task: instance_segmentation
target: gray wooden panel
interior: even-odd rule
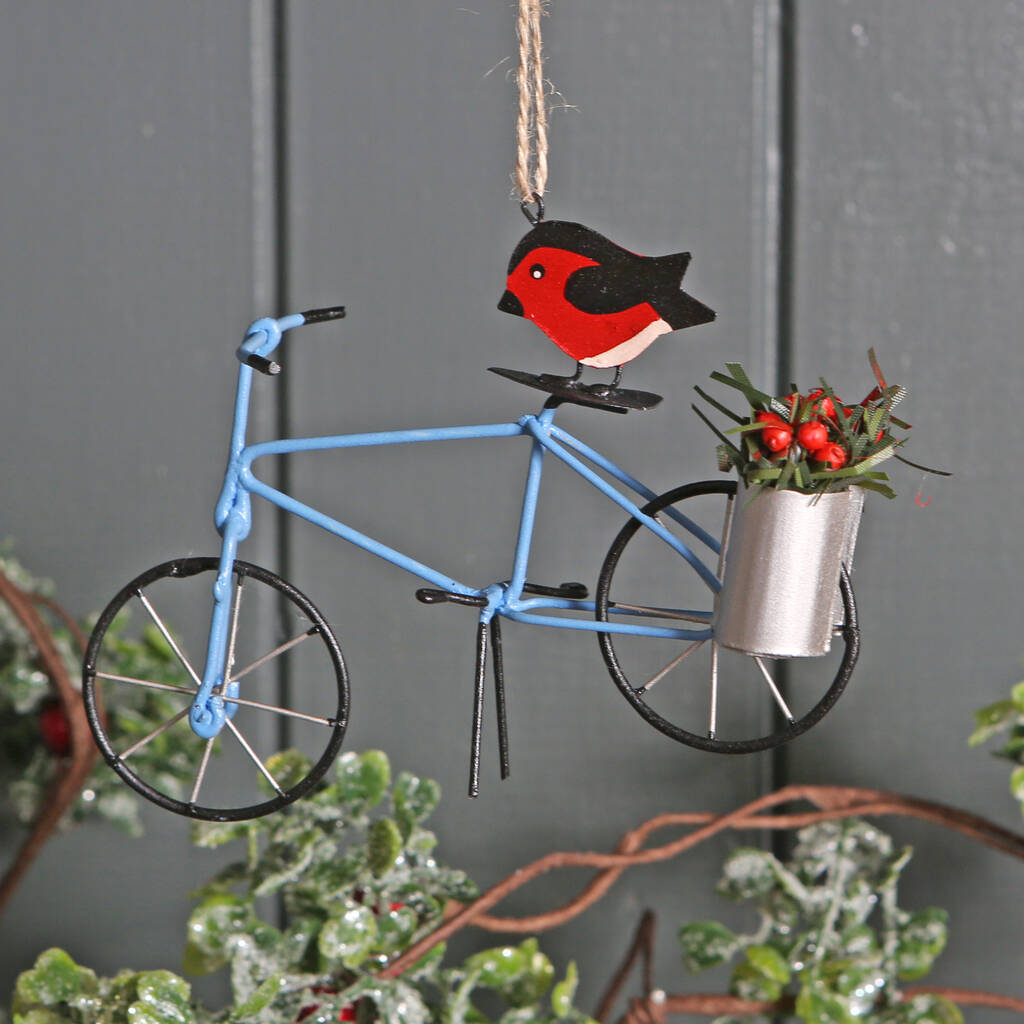
[[[290,8],[290,286],[292,307],[347,302],[348,320],[301,336],[288,348],[282,384],[290,387],[296,434],[511,420],[540,406],[540,397],[485,373],[491,364],[558,373],[570,365],[533,326],[495,311],[510,250],[528,227],[510,197],[515,91],[506,74],[515,45],[509,5],[304,4]],[[622,462],[659,492],[687,480],[715,477],[714,440],[690,410],[691,388],[729,357],[763,373],[769,337],[764,311],[764,239],[765,9],[749,2],[690,5],[647,3],[640,19],[633,4],[564,0],[545,22],[549,74],[571,108],[553,111],[549,217],[583,221],[641,252],[693,251],[687,287],[721,313],[719,323],[662,339],[626,371],[625,383],[666,393],[662,408],[624,418],[567,407],[558,421]],[[728,808],[758,792],[762,759],[727,760],[678,746],[649,729],[613,690],[593,637],[505,626],[513,778],[498,782],[491,704],[487,706],[482,798],[465,800],[475,619],[469,609],[417,605],[415,579],[300,524],[294,530],[294,577],[335,621],[354,678],[350,748],[384,747],[398,765],[440,778],[448,796],[437,819],[444,854],[486,885],[549,849],[610,848],[623,830],[664,809]],[[512,440],[442,448],[313,456],[294,460],[296,492],[467,581],[507,579],[528,450]],[[721,847],[665,869],[637,872],[585,918],[543,940],[562,960],[575,955],[584,965],[583,1005],[591,1005],[643,906],[657,904],[664,918],[658,976],[668,988],[681,983],[673,935],[677,921],[709,912]],[[579,578],[590,587],[623,515],[553,464],[547,472],[533,565],[539,583]],[[582,880],[551,876],[514,903],[519,909],[560,903]]]
[[[212,510],[226,453],[235,346],[254,304],[251,248],[253,235],[252,114],[250,100],[250,4],[230,3],[4,4],[0,51],[5,146],[0,161],[3,232],[0,301],[5,313],[1,534],[17,540],[16,553],[31,570],[56,580],[58,596],[79,614],[98,609],[128,578],[166,557],[215,549]],[[184,895],[214,869],[210,858],[191,849],[188,821],[152,809],[145,840],[130,840],[107,828],[91,827],[52,842],[0,923],[0,992],[47,946],[60,945],[105,974],[124,966],[178,968],[188,907]],[[4,860],[19,836],[4,835]]]
[[[1003,696],[1019,674],[1021,563],[1017,532],[1024,489],[1013,462],[1022,431],[1013,414],[1024,379],[1019,332],[1024,306],[1018,279],[1024,247],[1019,90],[1024,9],[1003,2],[890,4],[853,0],[847,4],[800,4],[795,368],[801,382],[811,385],[821,373],[855,402],[873,385],[865,353],[873,344],[891,380],[910,387],[900,414],[914,424],[907,457],[957,471],[948,484],[897,465],[893,473],[900,496],[893,502],[868,497],[855,573],[864,637],[864,651],[849,693],[823,725],[791,748],[790,766],[796,780],[850,782],[899,790],[965,807],[1019,829],[1020,814],[1006,792],[1006,766],[966,747],[973,709]],[[1019,993],[1022,958],[1019,923],[1023,909],[1019,865],[929,827],[892,825],[898,836],[918,845],[904,891],[908,905],[940,904],[951,908],[951,945],[933,975],[936,981]],[[914,501],[919,487],[934,500],[923,510]]]

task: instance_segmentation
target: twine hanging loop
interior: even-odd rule
[[[518,107],[516,126],[516,147],[515,182],[523,212],[531,222],[538,223],[544,216],[543,200],[548,174],[548,153],[547,116],[543,67],[541,19],[546,13],[544,0],[518,0],[517,36],[519,41],[519,62],[517,71]],[[529,211],[530,204],[537,204],[536,217]]]

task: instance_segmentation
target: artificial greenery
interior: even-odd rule
[[[802,394],[794,383],[786,396],[774,396],[755,388],[740,363],[726,363],[727,374],[713,372],[711,378],[740,392],[747,401],[748,411],[739,415],[701,389],[694,389],[706,402],[736,425],[723,434],[696,405],[694,410],[719,438],[718,453],[719,468],[726,472],[734,468],[747,486],[812,493],[827,493],[857,486],[894,498],[887,474],[875,467],[896,454],[905,441],[892,434],[893,427],[909,430],[910,425],[894,417],[892,409],[905,395],[904,387],[887,385],[872,349],[869,356],[877,385],[858,405],[846,406],[823,378],[819,387]]]
[[[0,783],[9,811],[20,824],[32,824],[62,759],[70,755],[66,717],[56,698],[53,683],[40,668],[38,653],[25,627],[6,603],[0,600]],[[134,834],[139,833],[139,798],[102,764],[97,764],[65,818],[64,824],[99,819],[111,822]],[[155,627],[144,628],[139,642],[122,637],[115,622],[112,669],[124,675],[157,680],[180,686],[188,683],[180,663]],[[142,737],[172,716],[177,709],[160,691],[132,688],[116,706],[104,709],[120,735]],[[161,735],[135,756],[141,762],[157,764],[169,785],[185,792],[195,768],[186,763],[170,738]],[[81,653],[68,627],[59,620],[49,625],[52,640],[66,666],[68,677],[78,686],[81,676]],[[10,554],[0,554],[0,571],[24,593],[50,598],[53,585],[30,574]]]
[[[685,924],[678,933],[684,962],[691,971],[700,971],[736,959],[729,984],[733,994],[747,1000],[774,1002],[791,995],[796,1018],[810,1024],[963,1024],[959,1009],[946,999],[929,994],[898,1002],[898,983],[924,977],[946,944],[946,912],[936,908],[908,912],[897,905],[897,883],[913,851],[895,847],[890,837],[875,826],[856,818],[819,824],[800,831],[791,857],[785,862],[760,848],[738,848],[727,857],[717,891],[734,902],[754,901],[760,916],[759,926],[750,934],[739,934],[714,920]],[[724,1017],[714,1024],[737,1024],[738,1018]]]
[[[1016,684],[1011,690],[1009,698],[994,703],[975,712],[975,730],[969,740],[970,746],[977,746],[1000,734],[1008,734],[1004,746],[993,752],[996,757],[1007,759],[1016,766],[1011,772],[1009,786],[1013,797],[1020,802],[1024,814],[1024,681]]]
[[[234,1005],[215,1013],[193,1001],[187,980],[169,971],[123,971],[113,978],[99,978],[60,950],[48,950],[18,979],[13,1006],[14,1024],[201,1024],[241,1021],[269,1024],[347,1020],[396,1024],[588,1024],[590,1019],[572,1006],[577,972],[571,963],[565,977],[556,983],[554,967],[534,939],[474,954],[457,965],[446,965],[440,944],[396,979],[381,978],[382,969],[440,921],[447,906],[471,900],[478,890],[463,872],[442,864],[435,856],[436,836],[423,825],[441,798],[438,783],[403,772],[392,781],[389,759],[379,751],[344,754],[313,795],[272,816],[239,823],[200,823],[193,832],[199,847],[239,846],[241,856],[194,894],[197,904],[189,919],[183,971],[196,976],[228,970]],[[283,752],[269,766],[277,779],[308,770],[297,753]],[[264,897],[276,897],[283,908],[283,923],[275,926],[263,918]]]

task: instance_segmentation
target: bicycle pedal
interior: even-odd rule
[[[585,600],[588,596],[588,588],[580,582],[564,582],[555,587],[550,587],[526,582],[523,587],[523,592],[539,596],[545,596],[575,600]]]

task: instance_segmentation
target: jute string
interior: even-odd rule
[[[517,32],[519,43],[519,62],[517,74],[518,94],[518,108],[516,128],[516,148],[515,183],[522,202],[529,203],[544,195],[548,174],[548,144],[541,29],[541,18],[546,13],[543,0],[519,0],[518,7]]]

